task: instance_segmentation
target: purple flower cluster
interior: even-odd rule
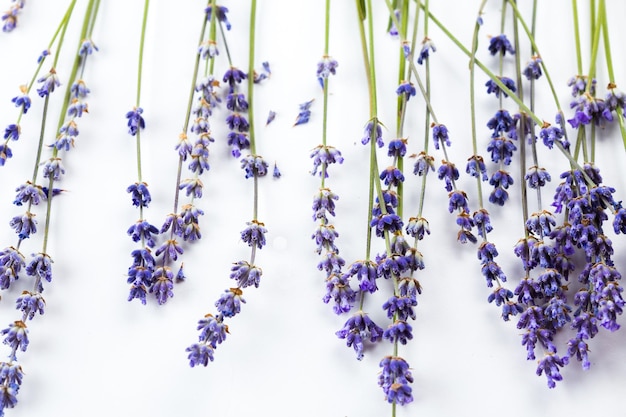
[[[295,126],[308,123],[310,119],[311,113],[311,107],[315,99],[310,100],[305,102],[299,105],[299,112],[294,123],[294,127]]]
[[[330,56],[324,55],[317,65],[317,70],[316,72],[318,80],[322,88],[323,88],[326,82],[330,75],[336,75],[336,69],[338,66],[338,62]]]
[[[228,84],[228,89],[226,101],[226,107],[230,112],[226,119],[226,123],[230,131],[227,137],[231,150],[232,155],[237,158],[241,155],[241,151],[250,148],[250,143],[248,137],[248,132],[250,127],[247,119],[244,115],[248,109],[248,103],[239,86],[243,80],[247,79],[248,75],[236,67],[230,67],[225,73],[222,79],[224,83]]]
[[[422,42],[422,46],[420,50],[420,52],[417,59],[417,64],[422,65],[429,57],[431,52],[436,52],[436,48],[435,45],[431,39],[427,37],[425,37]]]
[[[15,308],[21,312],[22,318],[11,323],[5,328],[0,330],[0,334],[3,338],[3,343],[10,348],[9,358],[8,362],[0,362],[0,415],[3,415],[4,409],[14,407],[17,402],[17,394],[22,383],[23,373],[17,357],[18,351],[26,352],[29,344],[29,331],[25,321],[32,320],[38,315],[44,315],[45,301],[42,295],[43,289],[43,281],[50,282],[52,278],[51,264],[53,260],[45,253],[33,254],[30,262],[26,265],[24,258],[17,249],[11,247],[0,252],[0,289],[7,289],[11,283],[18,279],[19,272],[24,268],[27,275],[33,277],[35,283],[33,291],[25,291],[16,300]]]
[[[507,53],[514,55],[516,51],[504,33],[500,35],[491,37],[488,49],[492,56],[498,55],[503,56]]]
[[[4,12],[1,19],[3,22],[2,28],[3,32],[10,32],[14,30],[17,25],[18,21],[18,16],[20,12],[23,8],[25,4],[25,0],[13,0],[13,3],[8,10]],[[0,407],[0,413],[1,411],[3,407]]]

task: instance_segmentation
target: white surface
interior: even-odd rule
[[[229,321],[230,335],[207,368],[190,369],[184,349],[197,339],[196,323],[230,284],[229,266],[250,253],[238,237],[251,213],[251,181],[244,181],[238,162],[231,157],[218,127],[201,203],[203,239],[184,253],[188,281],[175,287],[175,297],[164,306],[127,301],[126,271],[135,245],[125,233],[138,215],[124,189],[136,179],[134,139],[127,135],[124,115],[135,101],[136,53],[143,2],[103,1],[93,38],[101,50],[91,58],[84,78],[91,89],[88,115],[81,119],[76,147],[65,159],[66,176],[61,186],[69,191],[54,201],[49,251],[54,260],[53,283],[46,286],[46,314],[29,323],[31,345],[19,358],[26,373],[17,406],[6,416],[235,416],[390,416],[390,408],[377,384],[378,361],[392,351],[386,343],[367,351],[362,363],[334,334],[346,321],[321,302],[325,287],[312,240],[311,200],[320,180],[309,175],[309,150],[320,144],[322,99],[314,71],[323,51],[323,2],[259,1],[257,67],[266,59],[272,66],[274,76],[255,91],[258,150],[270,163],[277,161],[284,177],[261,181],[260,218],[269,230],[267,246],[256,257],[264,272],[260,288],[246,291],[242,313]],[[536,364],[527,360],[515,322],[502,323],[499,309],[486,302],[488,294],[473,247],[456,244],[454,217],[447,212],[447,194],[434,175],[430,177],[425,212],[434,233],[420,246],[427,266],[419,277],[425,291],[419,299],[413,341],[399,350],[413,368],[415,402],[398,410],[398,416],[531,415],[600,415],[618,410],[624,402],[619,395],[626,381],[626,332],[601,333],[590,343],[592,368],[584,373],[576,362],[564,369],[564,381],[548,391],[544,377],[534,376]],[[147,127],[143,134],[144,178],[150,185],[154,201],[145,216],[157,226],[171,209],[177,156],[173,149],[182,125],[204,1],[187,2],[154,1],[150,10],[142,101]],[[348,263],[364,256],[368,148],[358,143],[369,115],[354,5],[347,1],[332,3],[331,55],[339,61],[338,75],[331,79],[329,143],[341,149],[346,163],[332,168],[329,185],[340,197],[337,210],[338,246]],[[0,124],[14,123],[13,97],[32,74],[36,58],[47,43],[67,2],[28,2],[15,33],[0,35],[0,54],[4,62],[0,84]],[[439,49],[432,59],[434,106],[440,121],[448,126],[453,142],[451,157],[462,171],[471,152],[466,58],[431,24],[431,37]],[[565,81],[575,73],[569,2],[541,3],[539,45],[565,104],[570,96]],[[33,97],[34,107],[23,120],[23,138],[12,146],[14,156],[0,172],[1,247],[16,243],[7,221],[22,210],[12,205],[13,189],[31,175],[40,101]],[[384,34],[386,18],[377,19],[379,117],[388,128],[384,139],[389,140],[394,129],[397,42]],[[514,288],[521,270],[510,249],[523,233],[517,188],[504,211],[490,205],[501,262]],[[449,1],[433,2],[433,10],[468,46],[479,2]],[[607,183],[618,189],[616,199],[624,199],[623,149],[616,133],[601,144],[601,168]],[[235,65],[247,69],[247,3],[228,2],[233,29],[227,36]],[[609,1],[618,84],[625,74],[623,49],[618,49],[623,27],[616,17],[626,14],[622,2]],[[485,148],[488,135],[485,125],[498,103],[483,95],[485,76],[477,75],[479,135]],[[480,38],[483,61],[496,64],[486,51],[488,34],[498,35],[500,1],[488,6]],[[0,326],[18,319],[13,300],[31,285],[23,278],[0,300]],[[413,119],[407,124],[411,153],[419,151],[422,141],[423,105],[411,100]],[[310,124],[292,128],[299,103],[315,98]],[[543,160],[559,161],[543,201],[549,201],[565,160],[541,149]],[[80,2],[68,36],[68,50],[72,50],[85,2]],[[612,236],[616,249],[616,265],[624,272],[623,237]],[[555,110],[542,91],[541,116],[551,121]],[[366,304],[374,317],[380,316],[384,294]],[[418,198],[416,192],[407,196],[406,213],[416,210]],[[22,247],[25,254],[41,250],[35,237]],[[273,124],[264,126],[269,109],[279,113]],[[408,174],[407,189],[418,190],[418,179]],[[63,81],[70,59],[68,55],[58,69]],[[473,195],[472,181],[460,182]],[[54,110],[49,125],[57,125]]]

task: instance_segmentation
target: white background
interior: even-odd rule
[[[229,321],[230,336],[216,351],[216,360],[206,368],[189,368],[184,349],[197,339],[196,323],[229,285],[230,263],[249,257],[249,249],[238,237],[250,217],[252,185],[229,154],[221,121],[215,119],[210,172],[204,178],[202,241],[186,248],[184,258],[188,281],[175,287],[175,297],[163,306],[127,301],[126,271],[135,245],[125,233],[138,215],[124,189],[136,180],[134,139],[127,134],[124,115],[135,103],[137,49],[143,1],[103,1],[93,37],[101,51],[89,58],[85,79],[92,92],[88,114],[80,120],[76,147],[65,157],[64,195],[54,200],[48,253],[54,258],[53,282],[45,286],[46,314],[29,323],[31,345],[18,357],[26,374],[17,407],[6,416],[132,415],[137,416],[379,416],[391,414],[377,381],[379,360],[392,351],[386,343],[367,351],[363,362],[334,335],[348,317],[337,317],[321,300],[325,289],[311,237],[314,227],[309,207],[320,180],[310,175],[309,151],[321,142],[322,95],[315,77],[316,64],[323,52],[323,1],[259,1],[257,32],[257,62],[270,61],[273,77],[256,90],[257,151],[282,169],[283,178],[261,180],[260,218],[269,230],[267,246],[256,257],[264,272],[260,288],[246,291],[242,313]],[[583,372],[576,361],[563,370],[564,381],[549,391],[544,378],[535,376],[536,362],[527,360],[515,322],[502,323],[499,309],[486,302],[488,294],[473,247],[457,244],[455,218],[447,212],[447,195],[441,182],[431,175],[424,213],[434,233],[420,245],[427,267],[418,277],[424,288],[413,325],[415,339],[399,350],[413,368],[415,402],[398,410],[398,415],[462,416],[474,411],[482,416],[568,415],[577,416],[614,412],[624,405],[620,395],[626,380],[626,333],[602,331],[591,343],[591,369]],[[148,128],[142,133],[144,174],[154,200],[145,217],[157,226],[171,209],[177,156],[173,149],[183,122],[204,1],[153,1],[149,16],[141,103]],[[343,152],[345,164],[332,167],[328,185],[339,195],[336,224],[341,252],[348,263],[364,257],[369,148],[359,144],[368,117],[368,103],[354,4],[348,0],[332,3],[331,55],[339,61],[338,75],[331,79],[329,141]],[[0,122],[4,126],[15,121],[16,112],[10,100],[31,77],[38,54],[44,49],[66,6],[64,1],[28,2],[15,32],[1,35]],[[432,59],[433,108],[452,133],[451,157],[462,171],[471,152],[467,60],[431,23],[431,37],[439,49]],[[570,1],[541,2],[537,37],[543,57],[557,85],[560,100],[567,106],[570,93],[565,81],[575,73]],[[22,140],[12,144],[14,156],[0,171],[1,247],[15,244],[16,238],[7,222],[22,210],[12,204],[15,187],[31,177],[41,104],[34,93],[34,105],[22,122]],[[398,41],[385,35],[385,6],[376,5],[376,43],[380,118],[388,128],[384,139],[393,139]],[[523,233],[517,188],[513,189],[510,204],[503,209],[488,205],[496,229],[493,235],[512,289],[522,273],[511,249]],[[433,1],[433,12],[469,45],[479,2]],[[619,168],[625,163],[620,139],[614,128],[600,143],[598,161],[607,182],[617,189],[616,199],[624,199],[626,182]],[[227,36],[234,64],[247,70],[248,2],[228,2],[233,29]],[[626,13],[623,2],[608,1],[618,86],[625,73],[620,16]],[[477,74],[479,136],[484,157],[488,134],[485,123],[497,109],[497,100],[484,94],[485,75]],[[488,35],[499,35],[500,2],[489,2],[480,36],[480,57],[494,68],[496,60],[487,54]],[[423,102],[414,97],[408,124],[409,153],[419,152],[423,141]],[[32,285],[25,277],[1,297],[0,320],[2,327],[19,318],[13,300]],[[85,1],[80,1],[68,32],[67,49],[57,70],[63,82],[67,78]],[[554,178],[543,197],[548,203],[566,162],[559,154],[541,149],[541,157]],[[407,173],[406,213],[414,213],[417,208],[419,180]],[[310,124],[292,127],[300,103],[315,98]],[[538,113],[551,122],[556,110],[542,83]],[[368,300],[365,308],[385,326],[380,306],[389,293]],[[609,231],[616,248],[616,267],[625,270],[623,239]],[[21,246],[26,255],[41,250],[38,236]],[[57,121],[59,104],[50,113],[48,139]],[[474,181],[461,180],[475,206]],[[273,125],[263,126],[269,109],[279,113]],[[600,91],[604,93],[605,65],[599,65]],[[515,162],[511,169],[519,184],[519,165]],[[387,163],[386,153],[381,153],[381,168]],[[558,351],[565,354],[565,336]],[[226,66],[222,49],[220,71]],[[45,213],[38,213],[41,230]]]

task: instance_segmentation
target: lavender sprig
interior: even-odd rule
[[[229,76],[224,79],[230,84],[229,94],[235,94],[237,85],[244,79],[248,80],[247,102],[249,143],[250,154],[241,158],[241,166],[246,178],[252,178],[253,186],[253,193],[252,197],[253,213],[252,219],[240,234],[242,241],[251,248],[249,261],[243,260],[235,262],[231,268],[230,278],[236,281],[236,286],[225,290],[215,303],[217,314],[208,314],[198,322],[197,330],[200,330],[199,340],[187,348],[189,364],[193,367],[200,365],[207,366],[209,361],[214,361],[214,351],[225,339],[228,332],[228,327],[224,322],[226,318],[231,318],[240,313],[242,304],[246,302],[243,296],[243,289],[253,286],[258,288],[262,274],[262,269],[255,263],[257,250],[262,249],[266,244],[266,236],[267,230],[262,222],[258,220],[259,179],[266,176],[269,170],[269,166],[262,156],[258,155],[256,149],[256,140],[254,128],[253,95],[255,83],[254,77],[249,76],[254,73],[255,41],[256,13],[256,0],[252,0],[250,8],[250,27],[249,72],[242,75],[231,66]],[[210,4],[215,8],[215,0]],[[237,105],[230,110],[237,110]]]
[[[50,283],[52,279],[52,259],[48,252],[48,241],[50,233],[52,198],[62,191],[54,186],[64,172],[60,164],[59,152],[68,152],[65,147],[52,146],[52,154],[49,160],[42,163],[41,160],[50,95],[60,84],[55,69],[65,37],[67,26],[73,10],[74,2],[72,2],[59,27],[59,39],[53,65],[48,75],[38,80],[42,84],[39,91],[44,100],[41,129],[32,181],[28,181],[16,189],[17,193],[14,203],[19,206],[25,204],[27,208],[26,213],[19,221],[15,218],[11,222],[18,235],[18,245],[9,247],[0,252],[0,289],[8,289],[12,282],[17,280],[22,270],[34,280],[32,291],[23,291],[16,301],[16,309],[21,312],[21,317],[0,331],[4,344],[10,348],[8,360],[0,362],[0,415],[4,415],[4,409],[16,407],[18,392],[23,382],[24,373],[18,359],[18,351],[26,352],[29,344],[29,331],[26,322],[44,314],[45,301],[42,295],[45,283]],[[35,233],[35,222],[31,208],[45,201],[46,207],[41,251],[33,255],[28,263],[19,250],[23,240]],[[78,135],[75,119],[81,116],[83,111],[78,112],[75,106],[77,102],[72,94],[72,87],[68,87],[66,91],[61,110],[57,132],[57,137],[65,134]],[[81,39],[90,38],[100,2],[93,0],[88,3],[81,32]],[[85,67],[88,54],[80,48],[79,44],[69,79],[71,83],[77,82]],[[22,114],[27,112],[29,103],[24,96],[14,101],[21,108]],[[37,185],[40,164],[42,166],[41,175],[48,179],[46,187]],[[29,91],[30,87],[22,91]]]
[[[11,0],[11,5],[9,9],[3,14],[1,19],[3,23],[2,31],[7,33],[12,31],[17,27],[19,14],[25,6],[25,0]]]
[[[146,297],[148,293],[154,293],[158,303],[162,305],[172,294],[171,285],[173,274],[166,268],[157,268],[151,251],[156,245],[155,237],[158,233],[158,229],[144,218],[144,209],[149,207],[152,199],[147,183],[143,180],[141,144],[141,133],[146,126],[142,108],[140,104],[142,83],[143,57],[147,19],[149,8],[149,0],[145,0],[144,5],[138,56],[137,80],[135,105],[126,114],[128,133],[135,138],[137,174],[137,180],[128,186],[126,190],[131,196],[132,205],[139,209],[139,219],[127,229],[127,233],[133,241],[140,243],[140,248],[132,251],[130,256],[134,259],[127,272],[127,282],[130,286],[128,300],[139,299],[142,304],[146,305]]]

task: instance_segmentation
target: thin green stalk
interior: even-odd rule
[[[328,114],[328,108],[329,78],[327,77],[322,79],[323,85],[323,107],[322,130],[322,144],[325,148],[327,146]],[[324,53],[323,57],[326,58],[329,56],[329,43],[330,21],[330,0],[326,0],[325,5],[325,17],[324,40]],[[325,188],[326,170],[326,164],[322,164],[321,183],[321,188]]]
[[[522,26],[532,47],[533,54],[541,56],[540,50],[535,42],[534,29],[529,29],[514,0],[508,0],[519,22]],[[558,111],[561,112],[561,107],[557,92],[551,78],[548,70],[542,58],[540,63],[543,73],[547,81],[556,106]],[[535,21],[536,15],[534,10],[533,13],[533,19],[532,26],[535,27]],[[579,70],[579,72],[583,70]]]
[[[193,105],[193,101],[195,94],[195,88],[199,71],[201,56],[200,50],[196,55],[191,83],[183,126],[181,135],[187,135]],[[174,201],[173,213],[178,212],[178,207],[180,192],[179,186],[181,181],[183,160],[182,156],[179,156],[176,179]],[[207,24],[206,14],[202,14],[203,21],[200,35],[198,43],[200,45],[204,40]],[[212,13],[211,16],[210,39],[215,41],[215,17],[216,13]],[[215,7],[215,0],[209,0],[210,7]],[[210,61],[215,61],[212,57]]]
[[[94,7],[95,0],[90,0],[85,13],[85,19],[81,31],[81,39],[76,50],[79,50],[83,40],[87,36],[87,32],[90,25],[91,15],[95,19],[98,9]],[[67,88],[65,92],[64,98],[57,127],[57,132],[60,130],[64,123],[68,108],[71,103],[71,89]],[[70,72],[69,79],[72,84],[76,80],[79,69],[83,63],[87,58],[83,60],[77,53]],[[54,146],[53,151],[53,157],[56,157],[58,153],[58,149]]]
[[[69,7],[67,12],[62,21],[61,25],[59,26],[60,32],[60,40],[56,50],[52,66],[52,68],[56,68],[62,47],[63,42],[70,18],[73,11],[74,6],[77,1],[73,0]]]
[[[148,12],[149,8],[150,0],[145,0],[144,7],[142,22],[140,40],[138,62],[137,80],[136,103],[138,108],[140,104],[142,81],[142,73],[144,53],[145,39]]]
[[[580,36],[579,17],[578,13],[577,0],[572,0],[572,7],[573,19],[574,33],[576,54],[577,66],[577,74],[582,75],[583,68],[581,47]]]
[[[45,131],[47,116],[49,101],[49,95],[45,96],[42,114],[42,119],[40,131],[39,139],[33,172],[32,181],[33,184],[36,184],[39,168],[41,161],[41,157],[43,149],[43,144],[45,136]]]
[[[329,41],[330,23],[329,25],[330,19],[330,0],[326,0],[325,5],[325,20],[324,41],[324,54],[326,57],[329,53]]]
[[[53,193],[53,185],[54,179],[51,173],[49,179],[48,191],[43,239],[42,249],[42,253],[47,253],[47,248],[49,233],[49,229],[51,218],[51,212]],[[85,38],[92,16],[97,13],[97,7],[94,12],[94,4],[95,0],[90,0],[87,7],[84,18],[77,50],[79,49],[83,39]],[[66,91],[57,127],[57,131],[61,128],[64,122],[68,107],[70,103],[70,88],[66,88]],[[82,59],[77,53],[70,73],[70,79],[72,83],[75,79]],[[59,44],[59,49],[55,58],[55,66],[56,64],[56,59],[65,35],[65,27],[61,33]],[[58,154],[58,149],[53,147],[52,157],[56,158]],[[44,115],[47,110],[48,96],[46,96]],[[43,136],[43,124],[41,135]],[[37,168],[34,169],[36,174]],[[36,285],[35,289],[39,288]]]
[[[364,67],[365,67],[366,77],[368,81],[368,88],[371,96],[372,87],[370,83],[371,78],[370,75],[370,66],[369,55],[363,20],[365,12],[361,7],[362,5],[359,0],[355,0],[358,12],[357,16],[359,20],[358,24],[361,43]],[[374,187],[374,179],[370,171],[369,181],[368,204],[367,226],[366,249],[366,256],[365,260],[369,262],[371,255],[372,230],[370,226],[372,218],[371,207],[373,207],[374,199],[373,191]],[[362,309],[364,297],[362,292],[360,303],[360,309]],[[371,99],[370,100],[370,114],[374,114],[373,111]],[[372,140],[372,135],[370,135],[370,140]]]
[[[592,83],[591,81],[595,78],[596,67],[597,61],[597,57],[599,50],[599,41],[603,24],[601,15],[598,15],[597,21],[594,26],[595,28],[593,32],[592,41],[591,54],[590,67],[588,73],[588,81],[586,85],[586,92],[590,94]]]
[[[609,86],[608,88],[612,94],[616,86],[616,81],[614,71],[608,27],[608,21],[606,13],[606,5],[604,0],[600,1],[600,9],[599,11],[603,22],[602,29],[602,33],[605,56],[609,78]],[[617,109],[616,113],[622,139],[625,148],[626,150],[626,128],[623,113]]]
[[[510,90],[501,82],[495,74],[491,71],[479,60],[475,58],[474,62],[486,75],[494,81],[502,91],[506,94],[530,117],[540,126],[544,126],[545,122],[534,113]],[[429,11],[429,17],[459,49],[471,58],[471,53],[438,19]]]
[[[519,17],[514,15],[513,22],[514,44],[516,45],[515,54],[516,82],[518,86],[518,99],[523,102],[524,99],[523,95],[522,80],[521,59],[519,51]],[[527,126],[526,115],[523,111],[520,111],[519,134],[520,158],[519,156],[520,170],[520,178],[524,178],[526,171],[526,148],[527,144],[525,127]],[[522,206],[523,227],[527,240],[529,236],[528,228],[525,226],[529,217],[528,210],[528,191],[526,181],[522,180],[520,182]],[[515,5],[515,1],[508,0]],[[533,105],[531,99],[531,111]]]
[[[253,95],[254,87],[253,78],[254,70],[255,48],[256,8],[256,0],[251,0],[250,19],[249,57],[248,86],[248,101],[249,105],[248,112],[249,132],[250,150],[252,155],[256,155],[256,146],[254,126],[254,104]]]
[[[615,83],[615,76],[613,68],[613,64],[611,50],[611,45],[609,37],[608,22],[606,12],[606,7],[605,0],[601,0],[599,4],[599,17],[602,23],[602,33],[605,56],[607,65],[607,69],[610,83]]]
[[[403,125],[407,109],[407,100],[405,94],[401,94],[397,100],[397,109],[398,113],[396,127],[397,138],[401,138],[403,131]],[[408,29],[409,1],[407,0],[402,0],[401,19],[400,25],[398,28],[398,32],[401,39],[406,39]],[[406,78],[406,59],[402,48],[399,48],[399,59],[398,82],[399,85]],[[400,182],[397,187],[399,198],[397,210],[397,214],[401,219],[403,216],[403,191],[404,187],[402,182]],[[398,169],[402,172],[404,171],[404,157],[399,157],[395,162]]]
[[[470,57],[470,63],[469,67],[470,71],[470,109],[471,131],[473,155],[478,157],[477,133],[476,122],[476,109],[475,86],[475,68],[476,54],[478,47],[478,34],[481,26],[477,20],[475,24],[472,40],[472,47]],[[476,178],[477,186],[478,201],[480,209],[484,207],[482,188],[482,181],[479,174]],[[482,14],[487,1],[488,0],[482,0],[478,13],[478,17]],[[483,234],[486,240],[486,233]]]

